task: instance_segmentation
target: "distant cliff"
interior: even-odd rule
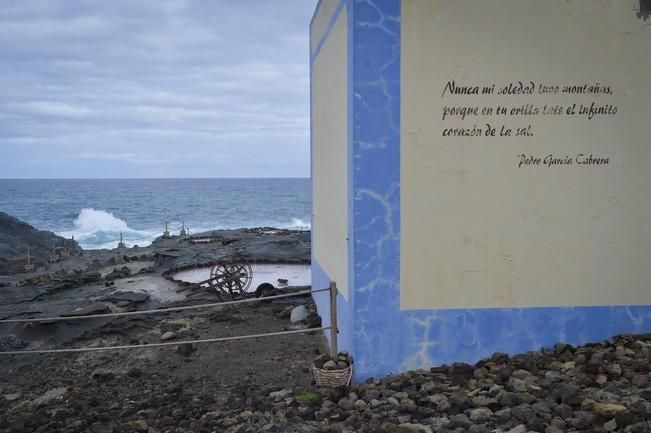
[[[32,261],[37,267],[47,263],[48,254],[52,249],[55,243],[59,247],[66,246],[70,248],[74,245],[79,250],[79,246],[74,242],[63,238],[49,231],[37,230],[32,226],[9,215],[0,211],[0,275],[4,275],[23,272],[26,261],[28,246],[30,249]]]

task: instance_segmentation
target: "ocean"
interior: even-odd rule
[[[67,238],[74,237],[84,249],[114,248],[122,232],[128,246],[146,246],[163,233],[166,221],[172,234],[178,234],[183,223],[193,233],[216,229],[267,227],[309,230],[311,218],[311,184],[308,178],[274,178],[270,179],[80,179],[52,180],[0,179],[0,210],[29,223],[38,229],[52,231]]]

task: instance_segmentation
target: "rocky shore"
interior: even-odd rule
[[[30,371],[29,378],[21,372],[19,383],[4,387],[0,400],[0,431],[7,432],[230,432],[234,433],[263,432],[344,432],[393,433],[442,432],[505,433],[616,432],[644,433],[650,431],[651,401],[650,373],[651,335],[624,335],[606,342],[578,347],[559,344],[552,349],[512,356],[498,353],[473,365],[461,363],[405,373],[346,387],[320,389],[309,385],[307,364],[291,364],[273,357],[266,360],[269,369],[277,369],[287,382],[282,386],[256,374],[238,375],[236,370],[216,377],[202,373],[199,367],[201,353],[191,351],[166,356],[182,359],[181,366],[164,372],[142,364],[124,363],[119,354],[79,358],[71,357],[42,360],[41,368]],[[231,365],[246,363],[245,358]]]
[[[208,232],[186,237],[174,236],[168,239],[159,238],[151,246],[106,250],[89,250],[53,263],[37,263],[35,271],[25,272],[21,269],[0,273],[0,319],[9,319],[87,314],[111,311],[115,312],[157,308],[174,303],[217,302],[215,292],[173,278],[180,271],[211,266],[225,257],[236,255],[251,263],[310,264],[310,233],[306,231],[281,230],[260,228]],[[46,340],[37,344],[58,344],[70,342],[94,324],[92,320],[80,325],[69,326],[64,323],[59,326],[53,326],[46,333],[22,326],[1,325],[0,348],[7,348],[11,341],[22,340],[21,347],[32,344],[37,340]],[[37,236],[40,232],[31,227],[27,238]],[[5,227],[3,232],[8,233],[12,231]]]
[[[311,296],[300,295],[236,307],[215,307],[147,315],[23,323],[0,323],[0,351],[84,348],[169,343],[173,346],[95,352],[9,355],[0,355],[0,431],[23,432],[78,431],[167,431],[171,425],[187,429],[194,420],[191,413],[232,395],[242,395],[238,390],[280,386],[308,386],[312,378],[309,366],[313,357],[325,347],[323,335],[313,332],[262,339],[188,345],[185,341],[284,331],[321,326]],[[175,279],[179,271],[209,267],[225,257],[235,255],[259,268],[277,263],[281,279],[266,281],[265,295],[301,291],[310,287],[287,284],[293,275],[287,266],[310,265],[310,232],[260,228],[217,231],[158,239],[150,246],[88,251],[67,255],[54,263],[35,260],[35,270],[26,273],[21,263],[0,273],[0,319],[81,316],[114,312],[126,312],[220,302],[213,289]],[[34,247],[33,239],[54,236],[19,223],[19,232],[7,225],[1,228],[6,237],[28,239],[20,248]],[[292,310],[298,306],[307,316],[307,323],[295,324],[290,321]],[[254,297],[256,287],[251,287],[245,297]],[[4,255],[11,259],[13,249]]]
[[[32,262],[37,266],[44,266],[48,261],[48,254],[57,247],[73,248],[78,251],[82,250],[74,240],[61,238],[52,232],[40,230],[3,212],[0,212],[0,275],[17,273],[23,271],[29,247]]]

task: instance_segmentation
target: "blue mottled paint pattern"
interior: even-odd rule
[[[405,370],[458,361],[472,362],[496,352],[516,353],[550,346],[558,342],[578,344],[601,340],[619,333],[651,331],[651,306],[638,306],[460,309],[404,311],[400,309],[400,0],[345,0],[348,16],[349,144],[349,255],[350,259],[349,296],[347,301],[339,297],[340,347],[347,349],[355,356],[355,380],[360,381],[372,376],[380,376]],[[313,286],[321,287],[328,283],[328,277],[313,259]],[[322,297],[316,300],[326,325],[329,320],[327,300]]]
[[[400,324],[399,295],[400,165],[400,1],[354,0],[348,3],[354,19],[350,20],[352,38],[349,42],[349,49],[352,53],[351,76],[352,80],[352,116],[353,212],[352,227],[354,251],[353,290],[355,379],[397,370],[403,355],[404,336]]]

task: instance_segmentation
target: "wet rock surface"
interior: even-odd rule
[[[212,293],[172,279],[172,275],[179,270],[212,265],[223,257],[236,254],[251,262],[289,263],[308,264],[310,259],[310,232],[304,231],[265,229],[242,229],[205,232],[186,238],[157,239],[151,246],[108,250],[90,250],[51,264],[38,263],[35,272],[0,275],[0,319],[96,314],[102,312],[119,312],[158,308],[171,302],[186,300],[190,302],[214,302],[218,300]],[[71,326],[65,323],[49,327],[49,332],[28,330],[20,326],[0,325],[0,333],[21,342],[31,342],[46,339],[46,345],[67,343],[96,326],[104,326],[104,321],[90,321]],[[194,243],[198,239],[212,239],[210,243]],[[1,345],[9,347],[11,342],[7,340]]]
[[[251,262],[268,263],[292,263],[301,264],[310,262],[311,252],[311,240],[309,231],[302,231],[266,228],[256,228],[254,229],[218,230],[200,233],[184,240],[159,238],[149,247],[156,250],[157,267],[165,274],[171,274],[178,271],[190,268],[213,265],[220,257],[237,255]],[[203,243],[193,243],[192,239],[206,239],[213,239],[215,242]]]
[[[514,356],[496,354],[473,365],[461,363],[405,373],[350,386],[331,389],[311,386],[307,367],[315,357],[315,350],[296,350],[296,342],[279,340],[266,347],[255,346],[255,351],[226,346],[215,352],[207,352],[209,346],[197,346],[187,354],[161,352],[144,356],[139,360],[121,354],[72,357],[42,360],[43,371],[19,369],[19,379],[2,386],[0,431],[125,432],[359,432],[392,433],[439,432],[505,433],[612,432],[642,433],[651,431],[651,388],[642,378],[648,378],[651,370],[651,335],[623,335],[602,343],[576,347],[560,344],[551,349]],[[225,362],[223,351],[228,351],[239,358]],[[260,354],[268,355],[274,351],[277,355],[265,358],[266,368],[259,360]],[[274,316],[267,305],[261,307],[268,318]],[[201,332],[201,327],[193,323],[190,332]]]
[[[103,300],[117,304],[124,303],[130,304],[133,303],[141,303],[147,301],[150,297],[150,295],[146,293],[140,293],[129,291],[117,291],[108,296],[106,296]]]

